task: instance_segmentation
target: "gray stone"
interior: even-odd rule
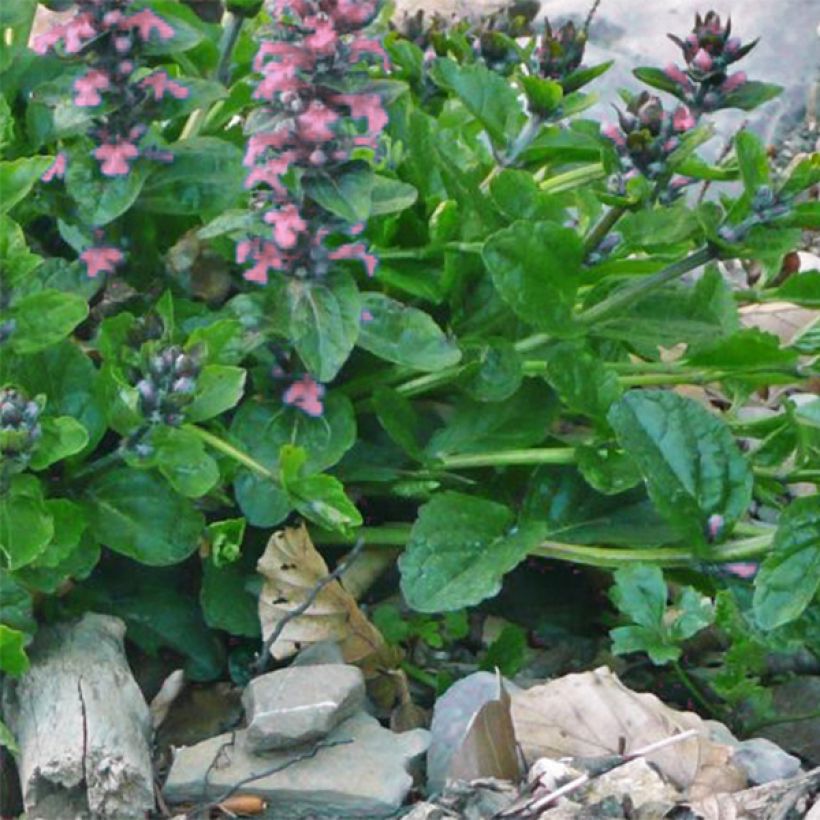
[[[414,782],[408,770],[425,752],[429,742],[429,732],[421,729],[395,734],[381,727],[375,718],[360,712],[344,722],[319,744],[256,755],[247,749],[244,731],[223,734],[191,747],[178,749],[163,792],[169,802],[213,800],[247,778],[260,775],[242,786],[242,792],[261,796],[269,805],[271,817],[288,818],[311,816],[378,817],[392,814],[401,806]]]
[[[796,775],[801,769],[801,761],[796,757],[787,753],[774,743],[767,739],[758,737],[741,742],[734,753],[732,760],[746,772],[751,785],[760,785],[777,780],[790,778]]]
[[[656,769],[643,758],[638,758],[592,779],[584,794],[584,804],[598,803],[613,796],[621,803],[628,796],[634,808],[650,803],[663,805],[668,809],[672,808],[680,797],[678,791],[663,779]],[[664,812],[657,816],[663,816]]]
[[[266,674],[256,678],[247,686],[242,698],[248,725],[246,740],[249,750],[254,751],[287,748],[325,737],[334,727],[362,708],[365,698],[365,685],[362,673],[357,667],[341,664],[291,667]]]
[[[312,666],[330,664],[344,664],[344,657],[338,641],[324,640],[312,644],[300,651],[290,664],[292,666]]]

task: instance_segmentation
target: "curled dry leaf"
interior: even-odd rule
[[[266,810],[267,804],[261,797],[254,795],[243,795],[239,794],[230,797],[220,803],[217,808],[230,815],[241,816],[249,816],[260,815]]]
[[[184,670],[178,669],[170,673],[163,682],[159,690],[152,700],[149,707],[153,728],[157,729],[164,721],[168,714],[170,708],[185,686],[185,677]]]
[[[516,736],[529,763],[539,758],[588,757],[627,753],[689,729],[697,729],[697,736],[646,756],[677,788],[693,799],[718,792],[733,792],[746,787],[746,777],[731,761],[731,747],[710,740],[708,725],[694,713],[677,711],[666,706],[654,695],[636,693],[629,689],[605,666],[592,671],[570,675],[514,694],[512,698],[512,715]]]
[[[398,659],[396,652],[387,645],[381,634],[363,613],[350,593],[334,579],[324,587],[307,610],[287,622],[281,634],[271,647],[271,654],[277,660],[288,658],[307,646],[323,640],[335,641],[340,645],[345,662],[360,666],[368,678],[377,675],[381,669],[396,667]],[[302,526],[295,528],[286,528],[274,533],[257,565],[257,570],[265,579],[259,598],[259,614],[264,639],[271,635],[280,623],[308,599],[318,585],[329,573],[327,565],[312,543],[306,528]]]

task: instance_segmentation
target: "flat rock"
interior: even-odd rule
[[[334,729],[311,757],[304,757],[317,747],[310,744],[297,748],[264,753],[252,753],[245,744],[245,731],[223,734],[191,747],[178,749],[163,792],[167,801],[174,802],[214,800],[241,781],[258,776],[241,786],[243,793],[260,795],[269,805],[272,818],[294,818],[311,816],[380,817],[394,813],[403,803],[413,783],[409,768],[426,752],[430,734],[421,728],[397,735],[381,727],[376,718],[359,712]]]
[[[668,809],[675,805],[680,796],[678,791],[661,777],[657,770],[643,758],[638,758],[593,779],[584,794],[584,802],[588,804],[597,803],[614,796],[621,803],[628,796],[633,807],[638,808],[646,804],[664,805]]]
[[[248,748],[253,751],[287,748],[323,738],[336,726],[362,708],[365,700],[365,683],[361,670],[343,663],[292,667],[275,671],[256,678],[247,686],[242,699],[246,714],[248,727],[245,737]]]

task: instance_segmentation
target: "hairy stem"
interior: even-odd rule
[[[202,441],[258,475],[278,483],[278,476],[259,462],[243,451],[216,435],[202,428],[192,424],[188,424],[183,428],[199,436]]]

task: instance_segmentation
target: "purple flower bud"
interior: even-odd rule
[[[713,66],[713,59],[709,53],[705,49],[701,48],[695,55],[692,60],[692,64],[702,72],[709,72]]]
[[[741,47],[741,43],[740,38],[734,37],[729,39],[726,43],[724,47],[725,53],[730,56],[734,55]]]
[[[736,90],[742,86],[747,82],[747,76],[743,70],[732,74],[721,84],[721,91],[726,94]]]
[[[195,362],[192,357],[186,354],[181,354],[176,357],[174,364],[174,371],[177,376],[191,376],[196,375],[197,367]]]
[[[142,379],[137,383],[136,388],[140,396],[146,404],[153,405],[157,397],[156,389],[152,382],[146,379]]]
[[[186,376],[173,381],[172,390],[176,394],[188,395],[192,394],[196,388],[196,384],[193,378]]]

